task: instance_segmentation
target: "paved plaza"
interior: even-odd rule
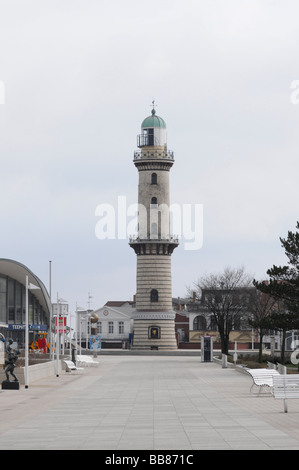
[[[231,368],[224,369],[217,363],[202,363],[199,356],[121,355],[104,355],[99,357],[100,366],[85,368],[83,374],[63,373],[58,377],[52,377],[31,383],[27,389],[22,385],[19,391],[1,390],[0,395],[0,449],[63,450],[157,450],[183,451],[190,450],[299,450],[299,400],[289,400],[289,413],[283,413],[283,402],[267,394],[256,396],[250,392],[252,381],[248,375]]]

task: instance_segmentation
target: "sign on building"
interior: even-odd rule
[[[44,332],[48,331],[48,326],[43,324],[30,324],[28,325],[29,331],[44,331]],[[26,325],[24,324],[9,324],[8,326],[8,330],[17,331],[24,331],[26,327]]]

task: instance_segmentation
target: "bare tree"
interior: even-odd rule
[[[270,317],[271,313],[277,306],[277,302],[274,298],[267,294],[263,293],[254,288],[250,295],[250,307],[251,317],[248,321],[250,325],[258,331],[259,337],[259,362],[262,362],[262,350],[263,338],[267,331],[270,327]]]
[[[196,293],[200,296],[203,303],[213,315],[215,321],[219,332],[221,344],[221,349],[223,354],[228,354],[229,342],[229,335],[233,328],[235,322],[239,320],[241,316],[248,308],[248,296],[253,287],[252,281],[253,277],[246,273],[243,267],[235,269],[227,266],[221,273],[211,274],[205,276],[199,279],[195,285]]]

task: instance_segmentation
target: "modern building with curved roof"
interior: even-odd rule
[[[29,284],[32,284],[38,288],[28,291],[28,307],[30,331],[36,331],[41,330],[46,331],[49,329],[50,321],[51,303],[49,294],[43,282],[27,267],[21,263],[10,259],[0,258],[0,331],[6,338],[9,337],[18,342],[20,347],[24,346],[25,324],[26,302],[26,277],[27,275]]]

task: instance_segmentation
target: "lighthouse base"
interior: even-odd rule
[[[173,350],[177,350],[177,342],[175,330],[175,314],[171,312],[151,313],[153,312],[137,312],[133,315],[134,323],[134,332],[132,350],[160,350],[164,351]]]

